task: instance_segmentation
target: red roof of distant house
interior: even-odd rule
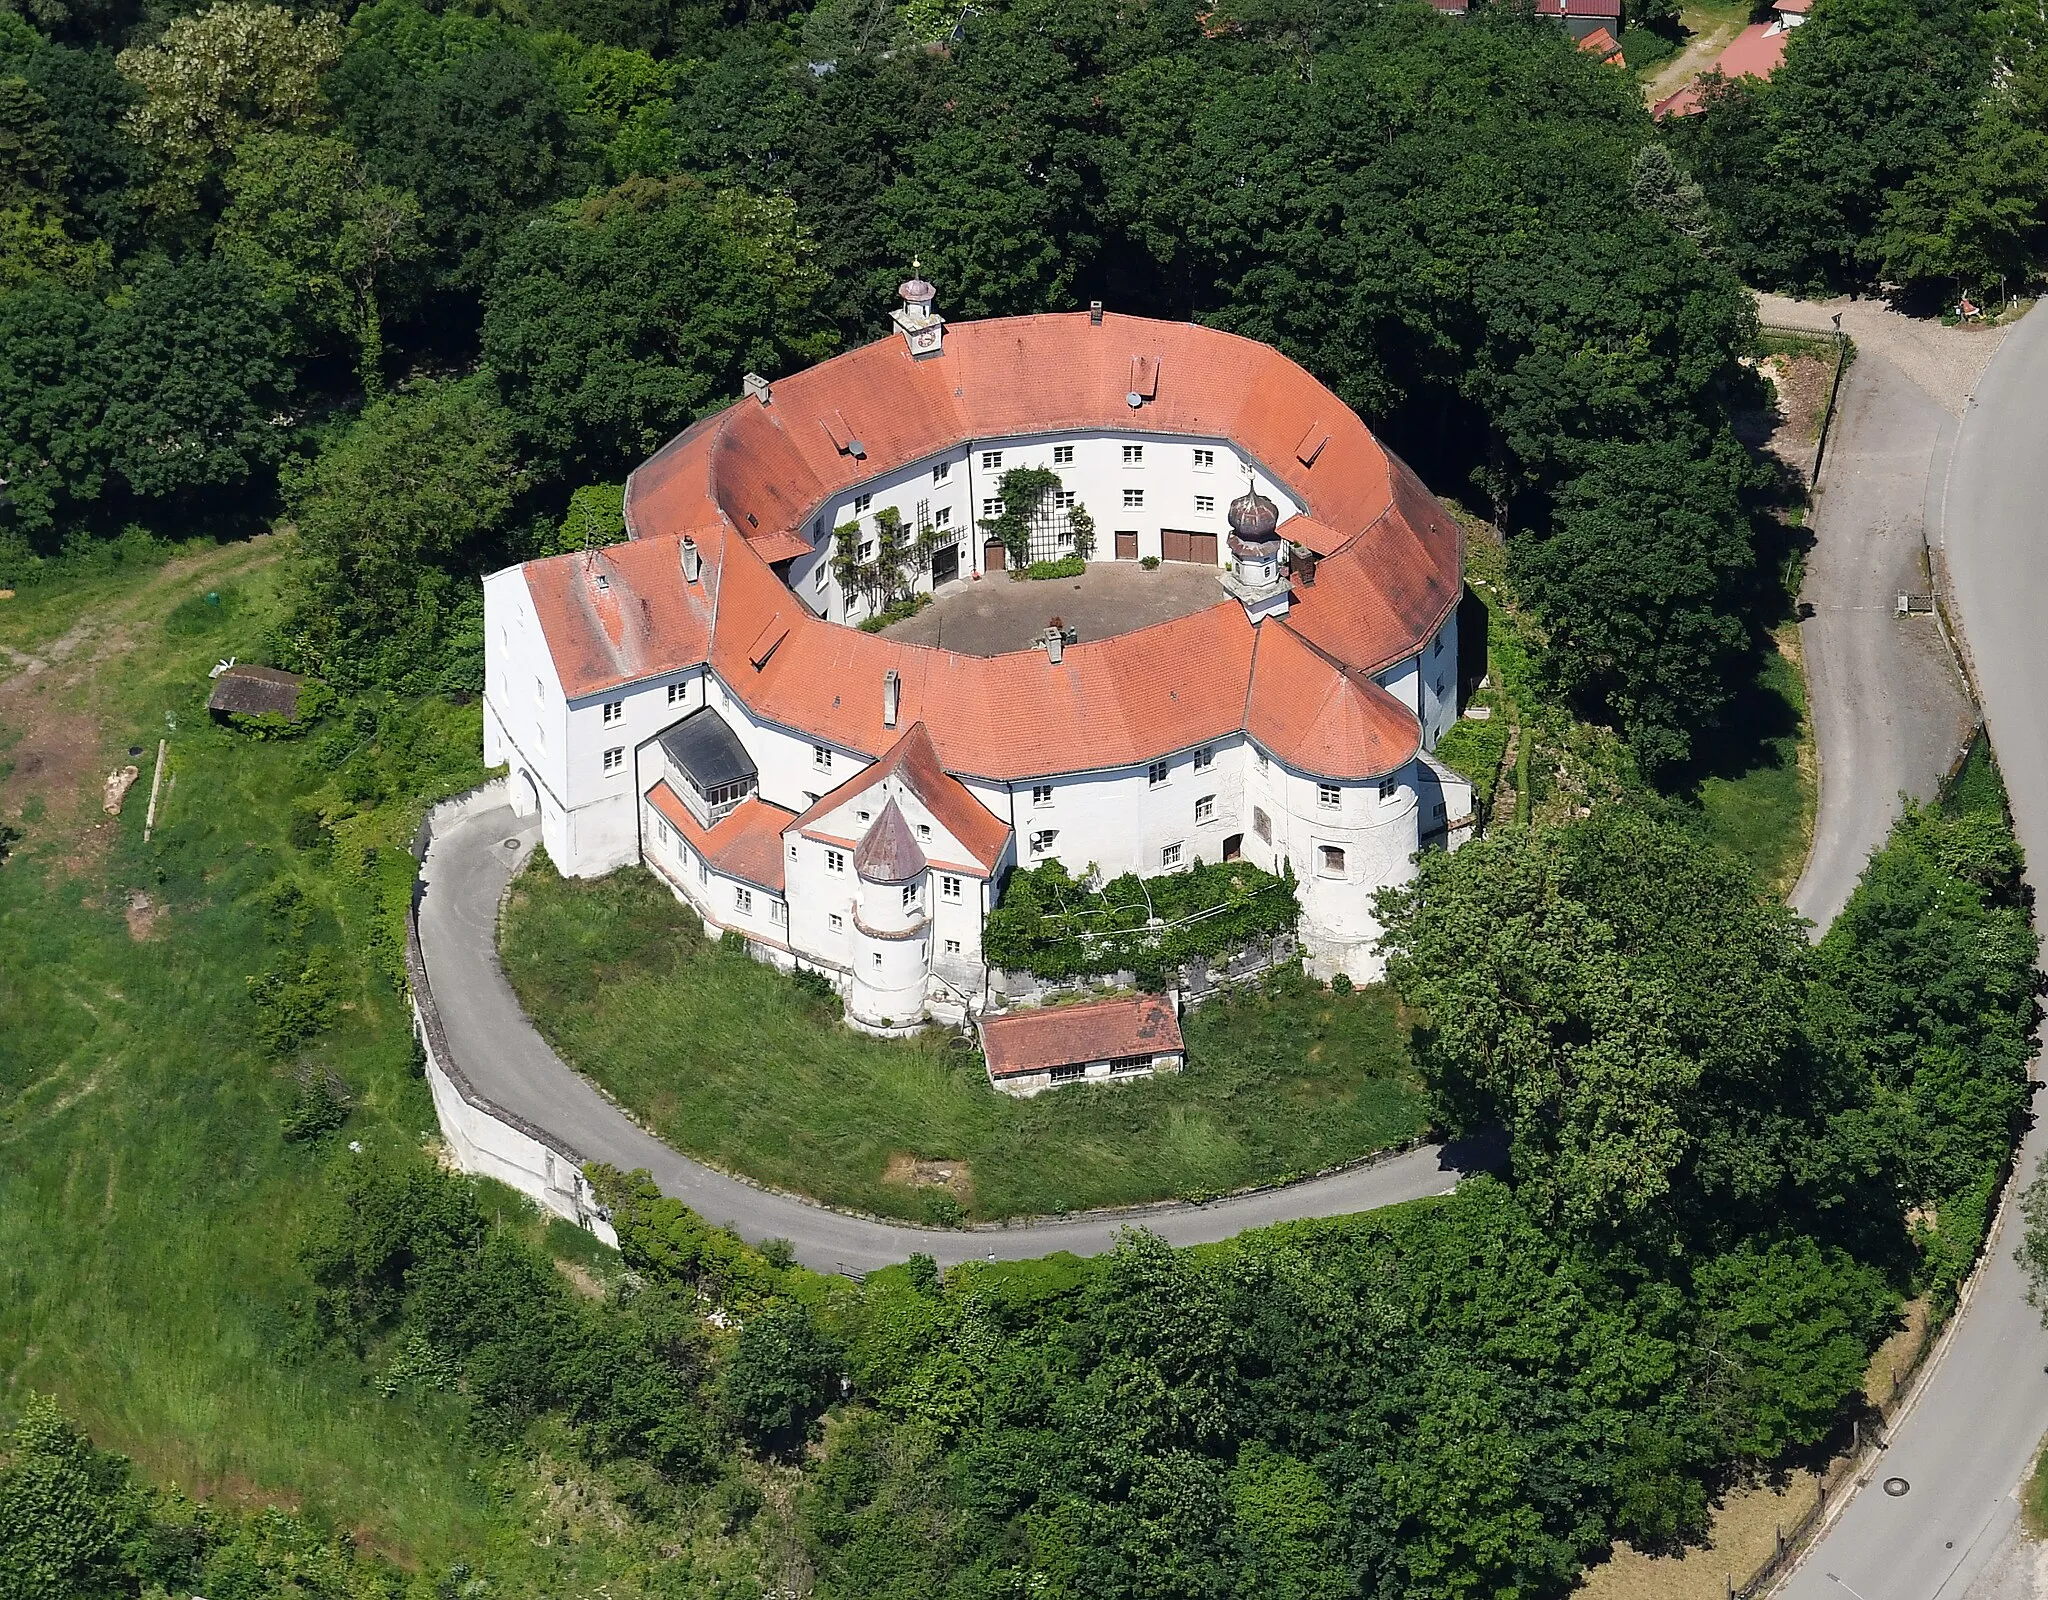
[[[1184,1051],[1183,1037],[1172,1007],[1162,996],[1141,996],[981,1017],[980,1027],[990,1075],[998,1079],[1043,1072],[1055,1067]]]
[[[882,721],[882,677],[898,672],[902,722],[924,722],[944,771],[997,780],[1136,765],[1243,728],[1258,628],[1287,628],[1315,647],[1298,666],[1304,692],[1327,698],[1348,673],[1375,673],[1422,648],[1460,596],[1462,540],[1456,523],[1336,396],[1272,347],[1199,325],[1079,312],[953,324],[941,358],[916,362],[894,336],[777,381],[766,405],[750,398],[694,425],[631,475],[624,509],[632,544],[527,565],[526,578],[565,693],[573,699],[707,661],[755,715],[860,754],[878,755],[898,738]],[[1057,666],[1038,650],[986,658],[874,636],[811,615],[773,571],[821,510],[852,485],[938,455],[967,441],[1087,429],[1231,439],[1305,507],[1302,533],[1327,556],[1287,617],[1253,625],[1236,601],[1118,637],[1068,647]],[[1388,695],[1358,689],[1373,736],[1360,747],[1391,772],[1420,748],[1415,715]],[[699,582],[683,581],[678,543],[692,537],[703,562]],[[1312,772],[1319,741],[1268,751]],[[1135,411],[1127,402],[1140,368],[1150,394]]]
[[[1622,15],[1622,0],[1533,0],[1533,14],[1540,17],[1559,18],[1593,18],[1612,19],[1618,23]]]
[[[1431,0],[1432,5],[1438,12],[1455,16],[1462,16],[1467,14],[1469,7],[1468,0]]]
[[[1603,62],[1625,67],[1621,46],[1615,36],[1603,26],[1596,28],[1577,44],[1581,51],[1595,55]]]
[[[706,831],[687,806],[663,780],[648,791],[647,799],[657,812],[668,820],[713,870],[781,894],[786,889],[781,837],[794,815],[753,795]]]
[[[1708,75],[1717,74],[1728,80],[1745,77],[1768,78],[1783,61],[1789,31],[1781,23],[1755,23],[1744,29],[1708,70]],[[1703,75],[1658,103],[1653,109],[1653,116],[1659,118],[1690,115],[1701,109]]]

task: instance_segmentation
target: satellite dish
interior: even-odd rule
[[[1129,391],[1126,396],[1127,405],[1134,410],[1139,409],[1143,402],[1143,397],[1138,391]]]

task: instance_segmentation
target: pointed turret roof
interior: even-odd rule
[[[856,872],[865,881],[887,884],[908,883],[927,869],[927,860],[893,795],[855,848],[853,859]]]

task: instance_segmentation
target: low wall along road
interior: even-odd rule
[[[463,1170],[499,1178],[554,1212],[610,1236],[579,1169],[588,1161],[648,1170],[662,1191],[753,1242],[785,1237],[805,1266],[858,1274],[925,1252],[943,1265],[973,1257],[1022,1260],[1062,1251],[1091,1255],[1109,1249],[1124,1228],[1138,1224],[1178,1245],[1215,1242],[1256,1227],[1299,1218],[1350,1214],[1452,1190],[1461,1175],[1489,1163],[1491,1151],[1432,1145],[1350,1166],[1284,1188],[1256,1191],[1197,1206],[1174,1202],[1125,1211],[957,1230],[934,1229],[841,1212],[722,1173],[679,1153],[642,1128],[555,1054],[526,1017],[499,964],[496,949],[497,914],[506,890],[538,840],[537,824],[512,815],[502,780],[436,808],[422,827],[416,850],[421,866],[408,942],[408,969],[442,1132]]]

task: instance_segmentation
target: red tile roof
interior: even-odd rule
[[[794,814],[755,797],[749,797],[707,832],[664,780],[648,791],[648,802],[677,829],[713,870],[781,894],[785,889],[782,837]]]
[[[990,1075],[999,1079],[1040,1072],[1060,1066],[1184,1051],[1182,1034],[1170,1003],[1162,997],[1149,995],[981,1017],[980,1027]]]
[[[945,772],[926,726],[921,721],[910,726],[883,757],[818,801],[789,826],[800,832],[891,775],[898,775],[946,829],[970,853],[985,875],[992,874],[1004,853],[1012,829],[977,800],[960,782]]]
[[[1744,29],[1700,79],[1696,79],[1658,103],[1653,109],[1653,116],[1659,118],[1690,115],[1701,109],[1702,89],[1707,77],[1717,74],[1724,79],[1747,77],[1768,78],[1782,62],[1789,30],[1774,22],[1752,24]]]
[[[1622,0],[1533,0],[1533,13],[1538,16],[1553,18],[1584,18],[1595,17],[1619,21],[1622,15]]]
[[[1412,712],[1368,676],[1345,671],[1313,649],[1280,620],[1262,624],[1244,720],[1247,729],[1260,746],[1290,766],[1320,777],[1357,780],[1382,776],[1406,762],[1417,750],[1416,720]]]
[[[866,755],[896,742],[881,720],[883,673],[898,671],[903,722],[923,721],[944,770],[998,781],[1134,765],[1238,731],[1250,696],[1255,630],[1236,601],[1111,639],[1069,647],[1057,666],[1038,650],[985,658],[881,638],[811,616],[771,569],[824,504],[852,485],[978,439],[1103,429],[1232,439],[1307,508],[1297,535],[1324,553],[1314,588],[1299,588],[1289,624],[1339,667],[1372,674],[1416,651],[1437,629],[1460,593],[1459,527],[1331,391],[1267,345],[1197,325],[1075,313],[952,324],[942,357],[917,363],[894,336],[776,382],[768,405],[748,398],[698,423],[631,475],[626,496],[632,544],[597,553],[619,570],[610,595],[599,596],[567,557],[528,565],[527,577],[567,695],[579,699],[633,678],[707,661],[757,717]],[[687,532],[704,558],[700,584],[683,584],[675,546]],[[840,418],[864,453],[841,452],[821,421]],[[1136,411],[1126,401],[1135,381],[1152,391]],[[1405,754],[1420,741],[1410,716]]]
[[[1577,44],[1581,51],[1595,55],[1604,63],[1610,62],[1619,66],[1625,66],[1620,43],[1606,27],[1597,27]]]

